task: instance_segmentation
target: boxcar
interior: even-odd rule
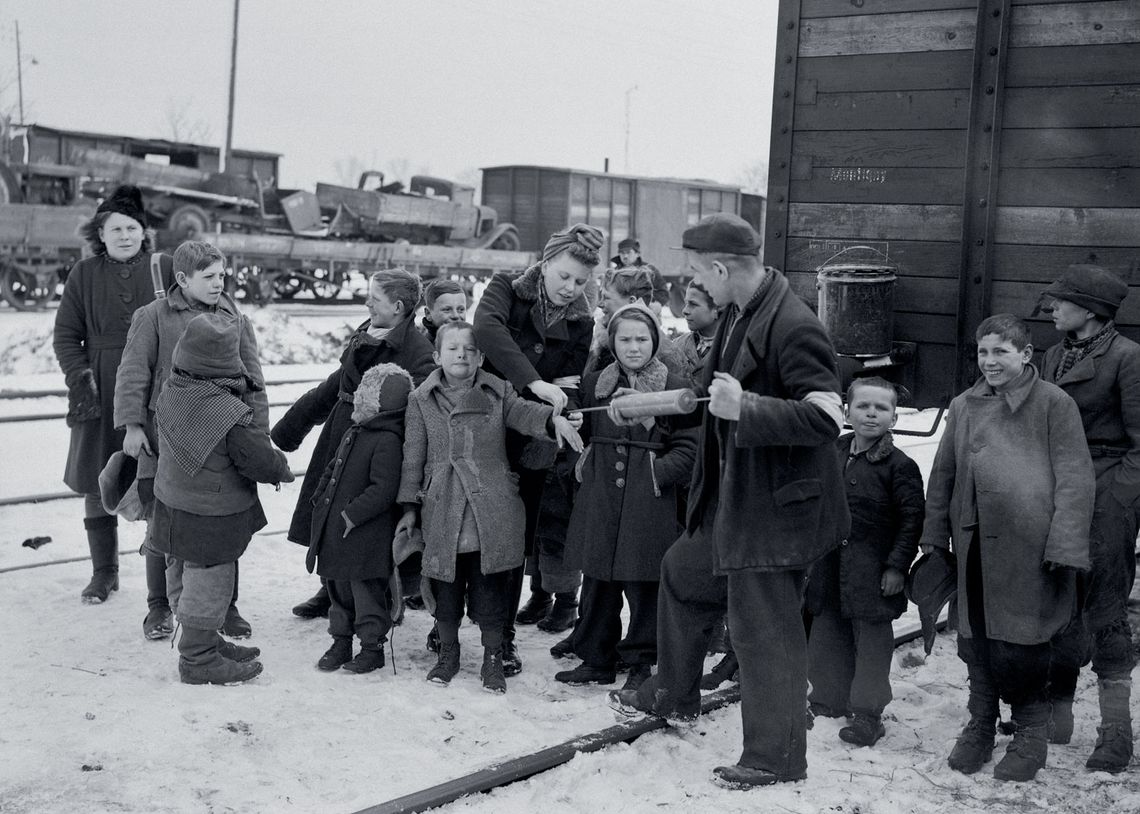
[[[607,236],[606,257],[616,255],[618,242],[631,235],[639,238],[643,257],[671,277],[680,276],[682,257],[668,248],[677,245],[682,231],[709,213],[724,211],[742,214],[753,219],[755,227],[762,228],[763,196],[743,195],[739,187],[701,180],[645,177],[526,165],[488,167],[482,170],[482,203],[496,210],[500,220],[517,226],[523,250],[540,252],[550,234],[580,221],[603,228]]]
[[[1093,262],[1119,273],[1135,286],[1140,254],[1140,4],[1134,0],[982,0],[781,0],[776,64],[765,260],[786,270],[797,292],[814,303],[818,268],[837,252],[856,243],[873,246],[897,266],[893,339],[918,347],[908,373],[918,404],[943,404],[975,379],[973,332],[982,317],[1004,311],[1030,318],[1038,349],[1059,341],[1050,321],[1037,312],[1040,291],[1070,263]],[[1140,341],[1140,293],[1133,288],[1117,319],[1123,333]]]

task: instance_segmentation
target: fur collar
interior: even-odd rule
[[[668,374],[668,369],[659,359],[653,358],[638,374],[638,380],[644,386],[637,389],[641,392],[659,392],[665,390]],[[602,370],[598,377],[595,388],[595,395],[597,399],[602,400],[609,398],[618,386],[623,371],[619,363],[615,361]]]
[[[512,282],[512,289],[517,297],[528,302],[537,303],[539,298],[539,287],[542,283],[542,263],[537,263],[519,274]],[[568,305],[565,315],[566,321],[593,321],[593,311],[590,307],[583,293]]]
[[[886,459],[894,451],[893,435],[889,430],[871,446],[863,455],[869,463],[877,463]],[[841,441],[846,441],[846,448],[849,453],[854,443],[855,435],[852,433],[842,437]]]

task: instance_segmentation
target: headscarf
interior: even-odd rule
[[[547,262],[577,244],[581,245],[585,249],[596,254],[602,247],[604,243],[604,233],[596,227],[580,223],[574,225],[563,231],[553,233],[543,249],[542,261]]]
[[[661,331],[656,315],[647,307],[639,303],[633,303],[617,309],[611,318],[607,328],[611,349],[614,347],[614,336],[618,322],[622,319],[632,318],[649,326],[652,340],[652,356],[638,371],[632,371],[624,367],[617,358],[600,373],[595,388],[595,396],[600,399],[609,398],[619,384],[621,373],[625,374],[629,387],[639,392],[659,392],[665,389],[669,370],[657,357],[660,349]],[[656,419],[650,417],[640,422],[646,429],[650,429]]]

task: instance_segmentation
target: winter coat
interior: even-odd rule
[[[827,608],[837,608],[843,618],[880,621],[898,618],[906,611],[907,601],[903,591],[891,596],[883,596],[881,589],[882,574],[888,566],[906,574],[916,554],[924,517],[923,480],[917,464],[902,451],[894,447],[892,435],[888,432],[867,450],[847,463],[854,438],[853,434],[844,435],[836,441],[837,459],[844,469],[845,489],[851,520],[851,530],[838,549],[828,554],[813,567],[807,590],[806,602],[808,611],[817,615]]]
[[[519,476],[510,469],[506,453],[506,428],[528,435],[549,437],[547,426],[553,408],[522,399],[507,382],[483,370],[478,371],[471,389],[452,410],[441,400],[442,372],[436,370],[411,394],[407,410],[402,470],[398,501],[405,506],[420,506],[420,520],[425,546],[422,558],[422,575],[442,581],[454,582],[458,541],[466,505],[471,507],[479,539],[482,573],[489,574],[508,570],[523,564],[525,520],[523,503],[518,493]]]
[[[1104,483],[1123,507],[1132,507],[1140,496],[1140,345],[1118,334],[1077,363],[1058,380],[1055,373],[1064,352],[1060,342],[1046,350],[1042,366],[1042,378],[1061,387],[1077,404],[1099,484]]]
[[[703,357],[698,352],[697,347],[696,332],[691,331],[676,338],[673,343],[681,360],[683,368],[683,374],[688,380],[688,386],[693,386],[700,383],[704,367],[709,355],[708,350]]]
[[[1095,491],[1093,469],[1076,403],[1059,388],[1041,380],[1030,365],[1024,380],[998,396],[983,379],[951,401],[946,425],[929,478],[922,544],[945,548],[952,546],[958,559],[959,631],[968,638],[974,635],[969,623],[966,569],[975,534],[981,537],[981,571],[987,638],[1021,644],[1042,644],[1069,622],[1076,603],[1074,569],[1089,569],[1089,534]],[[1066,567],[1050,571],[1042,567],[1046,561]]]
[[[703,526],[714,542],[714,572],[804,569],[838,545],[849,530],[849,516],[834,447],[840,425],[812,401],[819,393],[838,400],[839,382],[835,354],[818,318],[791,290],[786,279],[778,270],[769,269],[772,278],[763,294],[748,304],[739,320],[744,332],[738,351],[729,359],[720,361],[734,321],[731,313],[721,320],[699,388],[706,392],[716,370],[724,370],[741,382],[744,391],[740,419],[734,422],[717,419],[706,408],[674,420],[676,427],[699,422],[701,433],[690,492],[686,526],[692,532]],[[715,505],[715,517],[705,518],[707,508]]]
[[[311,573],[316,566],[317,573],[326,579],[345,580],[388,579],[392,570],[392,539],[401,512],[396,502],[401,470],[404,423],[404,410],[383,412],[362,423],[353,424],[345,433],[333,459],[326,468],[314,494],[313,524],[306,564]],[[346,536],[343,511],[353,525]]]
[[[339,366],[324,382],[301,397],[274,426],[271,433],[274,443],[286,452],[296,450],[314,425],[323,424],[302,484],[288,533],[289,540],[306,546],[310,545],[312,529],[312,501],[319,481],[329,461],[333,459],[343,435],[352,424],[353,396],[363,373],[375,365],[387,362],[402,366],[418,384],[434,369],[433,349],[410,317],[393,328],[383,339],[377,340],[368,334],[369,323],[365,322],[353,333],[340,359]]]
[[[71,428],[70,442],[63,480],[75,493],[98,494],[98,475],[113,453],[121,450],[125,433],[115,429],[114,414],[115,380],[134,311],[156,299],[150,269],[151,252],[142,251],[131,261],[122,262],[100,255],[82,260],[74,266],[68,277],[55,321],[53,345],[60,366],[69,385],[86,369],[92,369],[102,417],[78,423]],[[164,286],[173,285],[172,259],[164,254],[161,259]]]
[[[163,299],[158,299],[135,311],[117,374],[114,393],[114,427],[123,430],[130,423],[144,426],[152,443],[157,441],[152,418],[163,386],[171,371],[173,350],[191,319],[207,310],[224,313],[240,319],[242,327],[240,351],[241,359],[249,384],[241,399],[254,409],[253,426],[268,432],[268,402],[258,354],[258,344],[252,324],[229,295],[223,293],[213,310],[190,304],[180,286],[174,285]],[[141,455],[139,478],[153,477],[154,459]]]
[[[669,431],[656,422],[649,430],[640,424],[618,427],[603,410],[584,414],[583,437],[590,445],[579,465],[581,480],[567,534],[566,564],[595,579],[610,581],[658,581],[662,557],[681,531],[677,518],[678,492],[687,488],[695,456],[697,430],[691,429]],[[596,393],[600,373],[590,373],[582,381],[583,407],[608,405],[612,397],[599,398]],[[671,374],[666,379],[665,390],[686,387],[684,380]],[[618,385],[629,386],[623,376]]]
[[[254,533],[265,526],[266,519],[257,495],[256,482],[279,483],[293,480],[285,456],[273,447],[264,431],[252,427],[234,426],[208,456],[201,470],[191,477],[177,464],[164,435],[159,433],[160,454],[154,487],[156,502],[154,518],[150,525],[153,546],[156,550],[190,562],[207,565],[236,561],[244,551]]]

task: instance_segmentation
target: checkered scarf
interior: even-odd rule
[[[156,410],[156,418],[159,429],[169,446],[175,460],[188,475],[194,476],[201,470],[208,456],[234,426],[249,426],[253,418],[253,409],[237,396],[245,392],[246,384],[243,377],[225,378],[199,378],[175,371],[170,376],[164,386]]]
[[[1102,329],[1095,334],[1082,340],[1071,339],[1067,337],[1062,341],[1063,352],[1059,361],[1055,375],[1054,380],[1059,380],[1078,362],[1110,340],[1116,335],[1115,322],[1110,320]]]

